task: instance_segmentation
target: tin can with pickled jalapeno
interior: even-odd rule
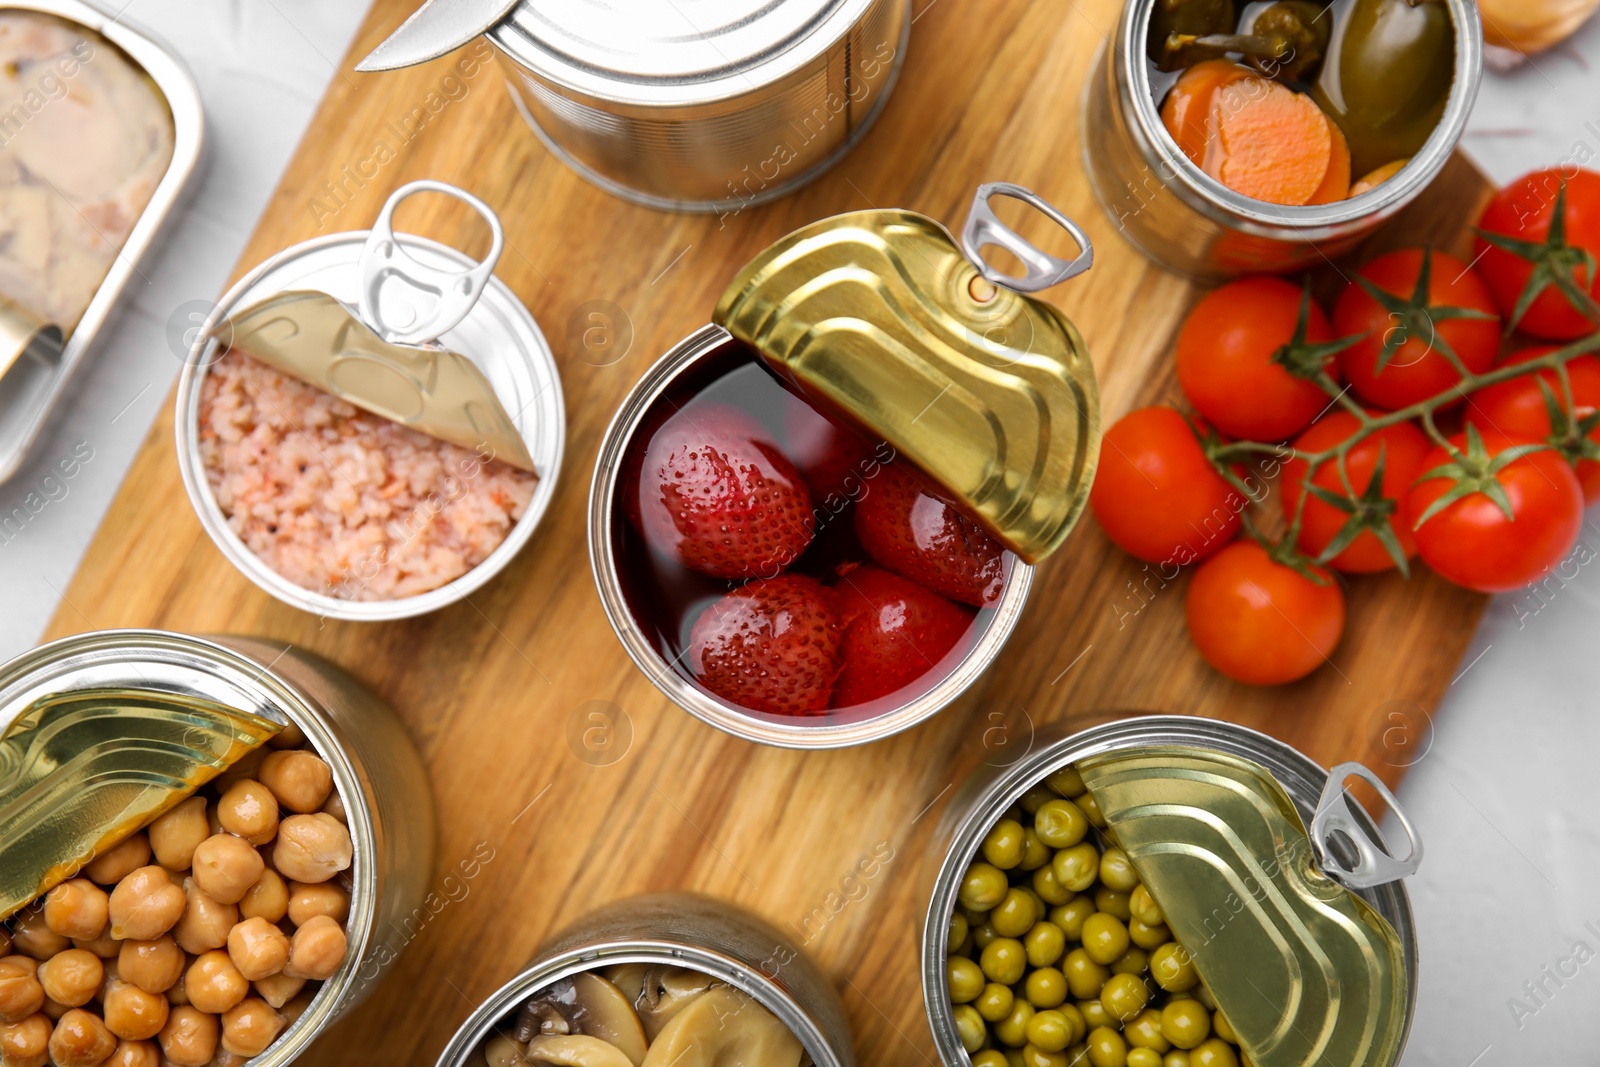
[[[629,657],[666,696],[705,722],[746,739],[785,747],[826,748],[864,743],[906,729],[948,705],[974,682],[998,655],[1022,614],[1035,563],[1064,541],[1083,508],[1099,453],[1099,401],[1093,370],[1078,331],[1050,305],[1026,296],[1089,268],[1093,249],[1076,225],[1026,189],[998,183],[980,188],[960,243],[936,221],[907,210],[870,210],[822,220],[786,236],[755,259],[724,292],[710,324],[662,355],[624,401],[602,440],[589,497],[589,550],[602,604]],[[816,663],[805,694],[816,701],[799,711],[737,699],[713,682],[712,646],[740,626],[734,615],[779,596],[829,598],[828,583],[853,595],[869,584],[895,587],[900,609],[946,635],[912,648],[914,678],[859,700],[844,698],[845,658],[833,658],[833,636],[800,637],[793,655]],[[949,589],[904,567],[862,567],[862,509],[894,500],[892,487],[916,484],[936,535],[983,547],[983,589]],[[642,483],[679,433],[712,441],[669,468],[682,476],[698,455],[733,464],[767,491],[747,529],[712,516],[702,528],[686,488]],[[729,530],[776,542],[802,526],[794,552],[740,573],[687,559],[684,531],[726,544]],[[1022,200],[1068,231],[1078,248],[1071,260],[1045,253],[1000,223],[988,205],[992,196]],[[843,474],[835,465],[829,489],[803,456],[800,425],[848,439]],[[787,684],[764,663],[727,659],[752,686]],[[988,246],[1006,247],[1025,267],[1021,275],[1003,275],[981,256]],[[755,442],[743,462],[722,446],[732,423]],[[799,630],[810,623],[807,606],[776,609]],[[835,635],[837,619],[824,607],[816,625]],[[786,620],[766,635],[781,645]]]
[[[0,665],[0,733],[43,698],[91,692],[128,692],[153,698],[209,702],[297,728],[329,769],[352,845],[349,876],[345,956],[302,1013],[250,1062],[262,1067],[281,1067],[295,1059],[347,1009],[362,1001],[408,941],[402,922],[421,907],[433,870],[435,823],[431,791],[420,757],[401,723],[380,699],[335,665],[292,645],[239,635],[196,637],[171,632],[129,629],[85,633],[46,644]],[[116,756],[117,736],[103,729],[94,760],[99,773],[90,789],[104,789]],[[143,740],[129,748],[149,748]]]
[[[819,1067],[853,1067],[857,1063],[845,1012],[837,994],[818,967],[789,938],[767,922],[729,903],[685,891],[642,895],[611,903],[580,919],[543,946],[526,968],[478,1006],[451,1038],[437,1061],[438,1067],[476,1067],[484,1062],[482,1049],[497,1036],[528,1040],[516,1034],[519,1013],[532,997],[578,975],[632,966],[689,970],[734,990],[774,1017],[800,1044],[799,1062]],[[683,1063],[766,1063],[745,1049],[718,1046],[717,1041],[736,1042],[741,1019],[750,1008],[722,1007]],[[570,1033],[564,1018],[545,1033]]]
[[[1232,35],[1235,4],[1192,0],[1129,0],[1086,85],[1082,117],[1084,161],[1098,199],[1123,236],[1152,260],[1204,282],[1259,272],[1284,272],[1319,264],[1348,250],[1419,195],[1441,171],[1461,137],[1481,79],[1483,32],[1476,4],[1462,0],[1409,5],[1400,0],[1347,0],[1327,6],[1306,28],[1323,32],[1316,20],[1333,24],[1326,39],[1297,41],[1301,48],[1316,48],[1317,74],[1294,72],[1294,81],[1309,81],[1309,96],[1347,143],[1352,184],[1367,176],[1377,183],[1354,195],[1324,203],[1274,204],[1227,187],[1182,151],[1164,124],[1161,98],[1172,79],[1150,55],[1154,24],[1205,40],[1207,12],[1224,18],[1221,34]],[[1278,44],[1292,58],[1290,30]],[[1287,9],[1297,0],[1270,6]]]
[[[1283,1067],[1318,1062],[1393,1067],[1403,1051],[1415,1009],[1418,954],[1415,925],[1403,881],[1422,861],[1421,841],[1390,791],[1360,763],[1343,763],[1329,772],[1287,744],[1228,722],[1183,716],[1150,715],[1113,719],[1074,733],[1042,734],[1033,748],[1008,766],[986,766],[958,789],[934,837],[942,847],[920,948],[925,1006],[942,1063],[962,1067],[1010,1021],[991,1031],[968,995],[952,1004],[954,936],[972,939],[970,922],[994,925],[1016,888],[984,918],[966,910],[1026,869],[1036,893],[1041,869],[1067,924],[1081,928],[1056,948],[1125,950],[1116,961],[1054,953],[1048,962],[1066,972],[1096,972],[1104,986],[1052,998],[1080,1022],[1096,1011],[1108,1011],[1100,1041],[1165,1051],[1167,1006],[1198,998],[1205,1009],[1178,1007],[1179,1048],[1193,1049],[1209,1037],[1219,1045],[1209,1062],[1236,1062],[1241,1051],[1255,1067]],[[1354,777],[1376,790],[1407,839],[1401,856],[1346,787]],[[990,835],[1004,819],[1006,829],[1056,842],[1025,868]],[[1050,969],[1030,956],[1016,987],[1033,989],[1034,974]],[[1086,1035],[1069,1026],[1063,1044],[1083,1043]],[[1097,913],[1128,907],[1118,923]]]

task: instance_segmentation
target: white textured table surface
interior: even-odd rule
[[[1409,1067],[1596,1063],[1600,1058],[1600,821],[1593,816],[1600,720],[1593,707],[1600,684],[1600,514],[1597,509],[1582,537],[1591,550],[1571,582],[1549,584],[1541,595],[1497,598],[1442,709],[1437,732],[1413,749],[1426,752],[1408,775],[1401,798],[1426,843],[1426,862],[1411,883],[1423,958],[1418,1012],[1405,1062]],[[210,164],[198,193],[113,329],[114,337],[86,366],[25,468],[0,491],[0,515],[9,514],[31,491],[46,502],[17,535],[0,534],[0,659],[21,652],[36,642],[180,367],[173,337],[188,327],[184,307],[217,296],[364,12],[363,3],[319,0],[131,0],[123,16],[158,32],[186,58],[200,85],[209,112]],[[1510,75],[1487,75],[1464,147],[1497,182],[1557,161],[1600,159],[1600,38],[1600,23],[1591,23],[1567,45]],[[58,459],[91,455],[71,481],[44,481]]]

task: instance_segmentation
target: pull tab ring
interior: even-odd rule
[[[961,236],[961,249],[983,277],[995,285],[1023,293],[1037,292],[1066,280],[1089,269],[1093,262],[1093,249],[1089,238],[1079,226],[1055,207],[1027,188],[1011,183],[984,183],[977,190]],[[1063,260],[1038,249],[999,220],[989,203],[995,195],[1020,200],[1041,212],[1068,232],[1081,251],[1074,259]],[[982,256],[982,249],[991,244],[1013,253],[1024,265],[1026,271],[1020,276],[1007,275],[990,265]]]
[[[361,319],[386,341],[402,344],[416,344],[436,340],[464,319],[480,297],[504,248],[504,231],[495,213],[479,198],[453,185],[433,180],[417,180],[400,187],[386,201],[364,244],[359,260],[360,290],[358,309]],[[398,205],[410,196],[423,191],[442,193],[467,203],[483,217],[491,230],[492,246],[483,261],[466,271],[444,270],[421,263],[399,244],[393,230],[393,214]],[[385,286],[397,281],[409,289],[432,297],[432,308],[416,315],[411,321],[390,323],[384,319],[380,295]],[[403,306],[415,313],[417,302],[408,300]]]
[[[1311,825],[1310,835],[1322,869],[1331,877],[1353,890],[1376,887],[1414,874],[1420,865],[1424,849],[1419,836],[1392,793],[1372,771],[1358,762],[1347,762],[1333,768],[1322,792]],[[1410,851],[1398,859],[1388,853],[1385,841],[1376,840],[1356,822],[1345,800],[1345,781],[1351,777],[1360,778],[1373,787],[1385,802],[1406,834]],[[1332,851],[1330,840],[1349,845],[1343,851],[1355,850],[1354,868],[1348,868]]]

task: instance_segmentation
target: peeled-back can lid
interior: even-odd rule
[[[1289,796],[1267,770],[1251,761],[1207,749],[1178,746],[1147,746],[1086,758],[1077,765],[1116,842],[1126,854],[1255,1067],[1301,1067],[1310,1063],[1391,1067],[1398,1058],[1406,1030],[1409,996],[1402,939],[1379,913],[1342,883],[1373,884],[1351,870],[1361,864],[1330,859],[1312,842]],[[1395,863],[1389,878],[1414,870],[1421,851],[1413,835],[1411,855]],[[1343,766],[1334,772],[1332,802],[1343,808]]]
[[[530,69],[559,83],[600,98],[647,105],[667,105],[703,102],[751,92],[790,74],[838,42],[870,6],[873,0],[677,0],[523,0],[489,35],[496,44]]]
[[[1087,500],[1100,444],[1098,389],[1083,341],[1072,324],[1050,305],[1023,295],[1079,273],[1093,261],[1088,241],[1071,221],[1019,186],[981,187],[961,247],[940,223],[909,210],[868,210],[825,219],[790,234],[758,255],[721,295],[713,320],[756,351],[815,406],[858,425],[919,468],[1012,551],[1031,564],[1065,540]],[[1026,199],[1070,231],[1082,251],[1073,261],[1060,261],[1034,248],[999,223],[987,207],[994,194]],[[1001,274],[982,260],[981,249],[996,244],[1014,252],[1028,270],[1021,277]]]

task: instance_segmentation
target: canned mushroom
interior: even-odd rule
[[[1135,246],[1169,268],[1204,279],[1298,269],[1344,252],[1416,197],[1440,172],[1461,136],[1481,79],[1482,29],[1477,7],[1467,0],[1412,4],[1404,0],[1281,0],[1237,5],[1230,0],[1130,0],[1085,90],[1084,152],[1091,183],[1108,214]]]
[[[278,1067],[296,1058],[337,1015],[363,997],[377,973],[374,960],[394,957],[398,919],[420,906],[433,854],[433,811],[420,759],[392,713],[341,671],[303,651],[239,637],[201,639],[157,631],[124,630],[85,634],[45,645],[0,667],[0,730],[59,693],[108,694],[97,721],[116,723],[118,692],[151,701],[201,699],[286,725],[195,791],[98,855],[0,928],[0,1052],[8,1066],[170,1063],[184,1067],[245,1062]],[[103,735],[97,757],[104,766],[117,738]],[[90,788],[108,788],[103,773]]]
[[[989,768],[968,782],[950,805],[940,831],[950,845],[937,875],[922,945],[924,998],[941,1060],[951,1067],[997,1067],[1010,1061],[1078,1067],[1278,1067],[1319,1061],[1387,1067],[1399,1061],[1414,1009],[1417,948],[1404,878],[1420,863],[1421,845],[1388,789],[1359,764],[1343,764],[1329,774],[1286,744],[1229,723],[1174,716],[1148,716],[1113,722],[1043,744],[1009,768]],[[1391,858],[1372,820],[1344,790],[1350,775],[1368,780],[1390,806],[1410,841],[1406,857]]]
[[[726,1063],[768,1067],[854,1067],[855,1058],[842,1004],[821,973],[784,934],[742,909],[696,894],[677,892],[642,896],[612,903],[577,922],[543,948],[525,970],[482,1003],[454,1034],[438,1061],[438,1067],[510,1067],[525,1063],[581,1065],[585,1067],[715,1067]]]
[[[1098,449],[1098,397],[1091,368],[1077,331],[1051,307],[1023,295],[1087,269],[1092,253],[1077,227],[1025,189],[995,185],[981,188],[960,247],[938,223],[909,211],[867,211],[826,219],[790,235],[757,257],[726,290],[709,325],[665,354],[627,397],[602,441],[590,499],[590,555],[603,604],[629,655],[669,698],[717,728],[766,744],[832,748],[882,737],[917,723],[957,698],[994,659],[1019,618],[1037,560],[1064,541],[1085,501]],[[992,195],[1023,199],[1069,230],[1081,251],[1071,262],[1048,256],[997,223],[987,205]],[[1003,243],[1030,267],[1023,277],[1006,277],[983,263],[979,248]]]

